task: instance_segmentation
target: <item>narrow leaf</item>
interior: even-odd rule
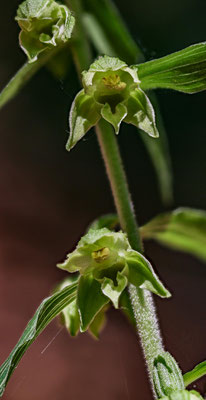
[[[85,30],[93,43],[94,47],[97,49],[99,54],[106,54],[110,56],[117,56],[117,55],[114,48],[113,47],[113,43],[111,43],[106,33],[101,26],[95,16],[89,13],[84,13],[83,16],[83,22],[85,29]]]
[[[160,134],[158,138],[153,139],[144,134],[144,132],[141,132],[141,137],[156,172],[156,176],[158,185],[162,200],[165,205],[170,205],[173,200],[173,177],[171,163],[170,155],[168,145],[167,137],[163,121],[159,107],[156,97],[154,93],[150,92],[149,97],[155,111],[157,128]]]
[[[76,297],[75,298],[75,299],[63,309],[59,316],[61,324],[64,325],[71,336],[76,336],[79,332],[80,324],[80,320],[77,306]],[[55,291],[55,292],[63,289],[74,284],[75,281],[76,285],[79,278],[79,274],[75,276],[69,276],[69,278],[64,279],[64,281],[59,284]]]
[[[98,313],[109,301],[109,300],[102,292],[101,288],[101,284],[94,279],[92,275],[88,274],[90,275],[81,276],[78,287],[77,304],[80,316],[81,325],[80,329],[82,333],[87,330],[87,329]]]
[[[186,387],[195,381],[199,379],[205,375],[206,375],[206,361],[205,361],[203,362],[202,362],[196,366],[195,365],[194,369],[184,374],[183,378],[184,380],[185,387]]]
[[[143,57],[141,51],[131,36],[120,15],[117,9],[112,1],[108,0],[98,0],[98,2],[93,0],[84,0],[84,7],[86,12],[92,14],[95,18],[104,32],[110,45],[114,50],[114,54],[106,53],[114,56],[116,55],[120,58],[124,59],[128,64],[135,63],[137,59],[141,61]],[[96,31],[89,30],[90,37],[93,41],[95,46],[96,40],[94,36]]]
[[[205,261],[206,261],[206,212],[204,211],[186,208],[180,208],[176,210],[168,213],[161,214],[142,227],[141,232],[143,239],[153,239],[169,247],[182,251],[187,252]]]
[[[141,89],[146,90],[160,88],[166,88],[188,93],[195,93],[206,89],[206,42],[201,43],[190,46],[182,50],[156,60],[154,60],[138,65],[138,74],[141,81]]]
[[[23,355],[28,348],[38,336],[44,329],[67,305],[73,301],[76,295],[77,285],[75,282],[72,286],[68,286],[64,289],[45,299],[41,304],[37,310],[33,317],[28,324],[17,344],[12,351],[7,359],[0,368],[0,396],[2,396],[4,392],[7,383],[11,375],[18,364]]]

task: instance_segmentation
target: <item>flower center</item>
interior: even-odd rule
[[[110,251],[109,248],[105,247],[96,251],[92,252],[92,258],[93,258],[95,262],[100,263],[104,262],[110,255]]]
[[[103,77],[102,80],[107,89],[116,90],[120,91],[125,89],[126,85],[126,83],[121,81],[120,76],[117,74],[110,74],[110,75]]]

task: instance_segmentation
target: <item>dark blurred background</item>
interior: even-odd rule
[[[4,361],[40,302],[65,275],[54,266],[63,259],[67,251],[71,250],[90,222],[99,215],[114,211],[113,203],[95,135],[92,131],[69,154],[65,149],[68,132],[68,112],[73,98],[79,88],[73,68],[66,82],[57,81],[43,68],[12,102],[0,112],[0,281],[0,362]],[[120,313],[110,309],[108,313],[108,322],[99,341],[95,341],[87,334],[82,334],[76,339],[71,339],[65,330],[61,330],[56,321],[51,324],[26,354],[14,374],[4,396],[4,400],[78,400],[82,399],[101,400],[148,400],[152,398],[138,341],[132,328]],[[184,372],[206,358],[205,334],[206,330],[205,306],[206,298],[206,266],[189,256],[170,251],[151,242],[146,245],[146,252],[161,277],[173,293],[172,300],[155,299],[166,346],[178,360]],[[205,93],[188,95],[167,91],[159,91],[158,96],[167,131],[170,146],[174,176],[175,207],[182,206],[206,209],[206,132]],[[148,58],[159,57],[205,39],[205,0],[146,0],[142,2],[117,0],[116,4],[124,17],[134,38],[144,49]],[[157,188],[155,174],[135,127],[124,125],[121,129],[119,140],[139,220],[141,224],[164,209]],[[1,45],[0,82],[2,88],[25,60],[25,56],[18,46],[18,28],[13,18],[19,1],[0,2],[1,25],[0,30]],[[203,377],[196,385],[203,395],[206,391],[206,381]]]

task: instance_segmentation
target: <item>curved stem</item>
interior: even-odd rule
[[[111,125],[102,119],[96,127],[96,130],[99,143],[105,164],[113,195],[116,208],[119,216],[121,227],[127,234],[132,248],[137,251],[142,252],[142,247],[138,225],[136,220],[133,206],[130,194],[116,138]],[[130,284],[129,289],[130,298],[143,350],[149,373],[152,386],[153,386],[152,378],[153,362],[155,357],[162,351],[164,351],[157,318],[151,293],[142,289],[138,289],[134,286]]]

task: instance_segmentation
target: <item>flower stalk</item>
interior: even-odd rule
[[[138,224],[136,219],[133,205],[129,191],[127,182],[118,146],[117,141],[111,126],[107,122],[102,119],[96,127],[97,136],[104,161],[114,200],[122,229],[126,232],[131,246],[135,250],[141,252],[143,251]],[[129,284],[129,292],[138,332],[141,342],[152,386],[153,388],[153,381],[152,377],[154,360],[157,355],[164,350],[157,317],[153,300],[151,293],[141,289],[136,289],[136,286]]]

